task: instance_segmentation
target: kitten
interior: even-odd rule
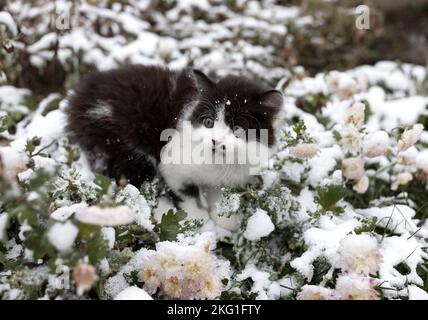
[[[107,162],[108,174],[117,179],[124,176],[138,188],[142,182],[160,175],[177,196],[193,195],[198,198],[198,204],[212,209],[221,187],[243,185],[252,181],[251,164],[240,160],[239,156],[254,155],[257,150],[261,153],[269,152],[275,144],[275,120],[282,107],[283,100],[280,92],[245,77],[228,76],[214,82],[199,70],[174,71],[155,66],[130,65],[116,70],[92,73],[83,78],[75,93],[71,96],[67,110],[68,120],[67,130],[71,139],[92,155],[104,158]]]

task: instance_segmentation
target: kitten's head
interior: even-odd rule
[[[230,153],[239,154],[247,151],[249,145],[255,145],[259,148],[270,149],[275,143],[275,121],[283,103],[283,98],[281,93],[253,80],[239,76],[228,76],[215,83],[200,71],[194,70],[195,77],[199,93],[199,99],[190,116],[194,137],[210,147],[212,152],[225,156]]]

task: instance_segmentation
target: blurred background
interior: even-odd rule
[[[391,60],[426,65],[428,54],[428,0],[389,1],[385,0],[357,1],[324,1],[270,0],[258,1],[236,0],[165,0],[131,0],[115,1],[105,0],[69,1],[23,0],[1,0],[0,5],[0,84],[31,89],[26,103],[30,110],[39,104],[42,98],[52,92],[60,93],[57,99],[52,99],[50,110],[78,82],[81,75],[92,70],[103,70],[131,63],[146,63],[165,64],[172,68],[191,66],[199,68],[215,76],[230,73],[245,73],[274,85],[296,76],[309,75],[335,69],[342,70],[363,64],[372,64],[381,60]],[[355,7],[365,4],[369,10],[369,29],[357,29]],[[23,115],[18,112],[4,126],[13,131],[14,124]]]

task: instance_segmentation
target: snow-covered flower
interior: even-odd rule
[[[379,295],[375,288],[376,281],[372,278],[366,277],[359,275],[351,274],[349,275],[343,275],[339,276],[336,282],[336,286],[335,293],[337,299],[346,300],[379,300]]]
[[[355,127],[351,126],[352,127],[346,127],[341,133],[341,141],[343,149],[345,153],[349,152],[353,154],[356,154],[360,152],[362,145],[362,138],[361,134]]]
[[[405,150],[412,146],[419,140],[424,129],[423,125],[421,124],[414,124],[411,129],[406,129],[403,133],[399,141],[398,142],[398,150],[401,151]]]
[[[398,157],[398,161],[400,164],[408,166],[416,163],[416,159],[418,155],[418,151],[416,147],[415,146],[411,146],[411,147],[405,150],[400,152]]]
[[[354,157],[356,158],[349,158],[342,160],[342,173],[345,178],[352,180],[358,180],[362,178],[364,176],[365,172],[364,167],[364,163],[363,159],[359,157]]]
[[[360,102],[355,102],[351,107],[347,108],[345,115],[344,125],[347,126],[351,126],[357,128],[355,129],[359,129],[364,125],[365,113],[365,106],[364,104]]]
[[[391,186],[391,190],[397,190],[399,186],[406,185],[411,181],[413,180],[413,177],[411,173],[407,172],[404,172],[399,174],[395,177],[395,181],[394,181]]]
[[[127,206],[122,205],[115,207],[107,207],[93,206],[82,208],[76,212],[75,218],[81,222],[86,224],[104,226],[115,226],[128,224],[132,223],[135,219],[135,213],[132,209]]]
[[[359,84],[359,82],[348,74],[336,71],[331,71],[326,78],[327,87],[329,91],[335,94],[342,100],[348,99],[363,89],[363,84]]]
[[[328,300],[332,299],[333,295],[333,291],[330,289],[319,286],[313,285],[304,285],[301,289],[297,296],[298,301],[299,300]]]
[[[342,270],[345,271],[367,275],[371,274],[375,274],[378,270],[381,259],[378,243],[376,239],[367,234],[362,234],[358,235],[349,235],[342,239],[338,252],[340,256],[339,265]]]
[[[23,153],[17,152],[11,147],[0,147],[0,179],[3,179],[8,182],[11,183],[16,181],[17,174],[21,172],[26,169],[26,166],[29,160],[27,156]]]
[[[389,143],[389,138],[388,134],[384,131],[375,131],[377,132],[370,133],[364,138],[363,147],[363,153],[365,157],[372,158],[377,157],[383,155],[390,149]]]
[[[422,177],[426,180],[428,180],[428,150],[424,150],[419,153],[416,158],[416,165],[417,169],[419,169],[422,175]]]
[[[291,154],[297,157],[305,159],[309,159],[315,157],[320,151],[319,146],[313,143],[300,143],[290,148],[289,149]]]
[[[95,267],[89,264],[80,264],[74,268],[73,273],[73,279],[76,285],[77,295],[82,296],[86,291],[90,290],[94,283],[98,280],[98,276],[96,272]]]
[[[355,185],[353,186],[353,190],[357,192],[357,193],[364,194],[367,190],[369,186],[369,179],[365,174],[363,177],[359,179]]]
[[[167,241],[161,242],[156,245],[156,251],[148,251],[144,257],[142,268],[139,274],[140,279],[144,282],[144,288],[148,293],[153,294],[159,289],[166,295],[171,298],[182,299],[212,299],[219,296],[223,288],[222,280],[229,275],[229,263],[220,260],[209,251],[211,244],[206,242],[206,238],[192,245],[186,245]]]

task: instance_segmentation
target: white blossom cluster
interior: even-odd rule
[[[212,234],[201,234],[200,239],[191,245],[182,245],[178,243],[170,242],[159,242],[156,246],[156,251],[147,251],[143,259],[141,270],[139,274],[140,279],[144,282],[144,288],[148,293],[153,294],[159,289],[166,296],[173,299],[214,299],[219,297],[224,287],[222,280],[229,278],[229,262],[222,261],[210,252],[215,244],[215,240]]]

